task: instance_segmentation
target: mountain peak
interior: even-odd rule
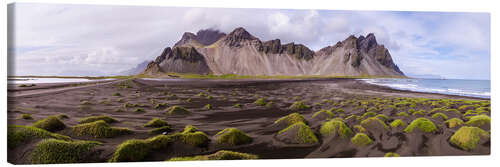
[[[210,29],[205,29],[199,30],[196,34],[196,40],[205,45],[209,45],[215,42],[220,39],[226,35],[225,33],[219,31],[219,30],[208,28]]]
[[[229,44],[229,46],[235,47],[239,47],[241,42],[249,40],[256,40],[257,38],[253,36],[247,31],[242,27],[239,27],[235,29],[225,37],[224,41]]]

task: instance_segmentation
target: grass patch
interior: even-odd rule
[[[165,121],[159,118],[153,118],[153,119],[144,125],[144,127],[153,127],[157,128],[159,127],[168,126],[169,124]]]
[[[51,138],[69,141],[73,140],[70,137],[50,132],[46,130],[30,126],[14,125],[8,125],[7,134],[7,138],[8,148],[12,149],[20,145],[28,142],[34,139],[46,139]]]
[[[336,135],[340,136],[345,139],[351,136],[353,132],[352,131],[343,121],[336,119],[334,119],[327,122],[323,123],[320,129],[320,131],[321,135],[325,137],[327,136]]]
[[[227,128],[217,133],[215,136],[216,139],[219,144],[226,144],[234,146],[239,145],[247,144],[252,142],[252,138],[245,133],[240,130],[236,128]]]
[[[267,100],[263,98],[261,98],[257,99],[254,103],[255,105],[260,106],[265,106],[267,104]]]
[[[30,158],[32,163],[37,164],[44,164],[67,163],[73,163],[84,162],[84,159],[82,157],[88,156],[92,153],[92,149],[96,146],[101,144],[99,142],[91,141],[78,141],[72,142],[54,139],[47,139],[43,140],[36,145],[31,153],[31,157]]]
[[[20,117],[22,119],[28,120],[32,120],[33,118],[31,114],[24,113],[26,114],[21,114]]]
[[[443,120],[447,120],[448,118],[448,116],[446,114],[440,112],[433,114],[431,117],[431,118],[436,119],[441,118]]]
[[[169,161],[188,161],[207,160],[243,160],[258,159],[258,156],[256,155],[244,153],[229,151],[223,150],[221,150],[213,154],[206,155],[202,155],[190,157],[177,157],[169,159]]]
[[[373,143],[373,140],[368,136],[364,133],[356,133],[356,135],[352,138],[351,139],[351,143],[352,143],[357,146],[360,147],[364,147]]]
[[[452,118],[450,119],[445,121],[445,125],[446,124],[448,128],[454,128],[460,126],[464,124],[464,121],[458,118]]]
[[[395,128],[400,127],[405,128],[407,125],[407,123],[400,119],[398,119],[394,120],[394,121],[390,123],[390,127]]]
[[[292,143],[305,144],[312,144],[317,143],[319,142],[313,131],[311,130],[309,126],[308,126],[303,122],[298,122],[278,132],[279,135],[286,133],[290,131],[290,132],[296,129],[297,129],[297,133],[294,138],[292,142]]]
[[[450,139],[450,143],[462,149],[467,151],[475,149],[481,138],[489,138],[489,134],[485,131],[477,127],[475,127],[463,126],[452,135]]]
[[[67,126],[56,116],[49,116],[44,119],[36,121],[32,126],[43,129],[53,132],[61,130],[65,128]]]
[[[396,153],[392,152],[389,152],[385,154],[384,157],[400,157],[400,155]]]
[[[297,101],[293,103],[289,108],[289,109],[297,111],[306,110],[307,110],[311,108],[311,106],[305,104],[301,101]]]
[[[83,118],[77,121],[80,123],[87,123],[94,122],[100,120],[102,120],[106,122],[107,123],[111,123],[118,122],[117,120],[109,116],[102,115],[100,116],[92,116]]]
[[[480,127],[486,124],[490,125],[491,118],[489,116],[482,114],[484,115],[479,115],[473,116],[465,123],[467,126],[471,126]]]
[[[186,109],[186,108],[180,106],[174,105],[176,106],[173,106],[167,109],[168,111],[168,115],[187,115],[191,113],[191,112]]]
[[[109,124],[102,120],[98,120],[98,121],[87,123],[77,125],[72,128],[72,132],[76,134],[78,136],[91,136],[95,138],[108,138],[118,136],[118,135],[129,134],[134,133],[130,130],[125,128],[120,128],[110,127]]]
[[[416,129],[418,129],[424,132],[429,133],[437,131],[437,128],[434,123],[426,118],[421,117],[414,120],[404,129],[405,132],[410,133],[414,131]]]
[[[170,132],[173,130],[169,127],[171,126],[163,126],[161,127],[155,128],[150,131],[149,133],[152,134],[161,134]]]
[[[306,121],[302,115],[298,113],[293,113],[279,119],[274,122],[274,124],[280,124],[282,123],[286,125],[287,126],[293,125],[293,124],[301,122],[306,123]]]

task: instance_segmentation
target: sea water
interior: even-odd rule
[[[383,78],[385,79],[361,79],[368,83],[378,85],[385,86],[396,89],[423,92],[437,93],[455,95],[486,98],[490,98],[490,88],[491,84],[490,80],[474,80],[452,79],[392,79],[394,78],[389,79]]]

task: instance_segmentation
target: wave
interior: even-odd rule
[[[477,87],[477,85],[470,85],[470,87],[464,88],[447,88],[447,83],[438,83],[434,82],[432,86],[425,85],[425,82],[433,82],[433,80],[426,80],[418,79],[420,80],[412,79],[360,79],[367,83],[372,84],[388,87],[401,90],[406,90],[420,92],[436,93],[453,95],[457,95],[473,97],[490,98],[491,94],[489,90],[489,85],[481,88],[477,88],[474,91],[471,87]],[[448,82],[457,82],[459,81],[449,80]],[[466,87],[466,84],[462,85]]]

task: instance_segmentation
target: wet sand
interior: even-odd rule
[[[193,125],[211,137],[225,128],[238,128],[253,138],[253,143],[237,146],[217,146],[213,138],[208,147],[198,149],[158,151],[148,155],[144,161],[163,161],[173,157],[210,154],[222,149],[255,154],[261,159],[314,158],[347,157],[379,157],[388,152],[395,152],[403,156],[479,155],[490,155],[489,142],[472,151],[464,151],[448,143],[448,139],[457,129],[451,129],[442,125],[443,121],[431,119],[439,128],[438,132],[433,134],[415,133],[404,133],[402,129],[393,129],[381,132],[376,130],[368,133],[374,138],[374,143],[367,147],[359,148],[344,139],[321,137],[319,129],[324,120],[313,119],[311,115],[322,109],[341,108],[346,112],[338,117],[345,118],[353,114],[361,115],[366,112],[352,106],[339,106],[334,104],[349,100],[390,99],[401,97],[440,99],[489,100],[485,99],[432,93],[423,93],[399,90],[368,84],[356,79],[269,80],[212,80],[180,79],[162,80],[135,79],[131,80],[119,80],[80,85],[57,84],[37,85],[36,89],[20,89],[9,84],[8,99],[8,125],[27,125],[51,115],[65,114],[70,117],[62,121],[69,127],[58,132],[76,139],[100,141],[102,145],[98,146],[99,154],[91,162],[106,162],[113,154],[117,145],[129,139],[144,139],[156,136],[148,133],[151,129],[142,126],[153,118],[158,117],[168,122],[176,133],[183,130],[186,125]],[[312,106],[309,110],[300,111],[318,137],[320,143],[312,145],[299,145],[283,143],[275,139],[276,133],[282,129],[273,128],[274,121],[293,112],[288,107],[297,100]],[[131,129],[135,133],[111,138],[97,138],[77,136],[71,132],[70,127],[77,125],[80,118],[98,115],[108,115],[120,121],[111,125],[115,127],[123,127]],[[8,157],[9,162],[18,163],[29,163],[27,156],[34,144],[28,144],[20,148],[9,150]],[[166,103],[170,106],[179,105],[193,112],[185,116],[169,116],[165,108],[155,109],[154,105],[160,103]],[[126,103],[143,104],[144,113],[135,113],[133,108],[128,108],[123,112],[115,112]],[[409,123],[418,116],[411,116],[404,118],[397,117],[395,112],[379,111],[390,117],[386,124],[397,118]],[[259,106],[252,103],[262,97],[274,103],[271,107]],[[33,120],[20,119],[20,114],[28,113],[32,115]],[[431,106],[419,105],[415,109],[431,110]],[[209,95],[211,99],[197,96],[201,91]],[[359,121],[345,122],[352,129]],[[213,108],[208,110],[203,107],[209,103]],[[89,101],[90,105],[81,105],[82,101]],[[335,102],[324,104],[325,99]],[[241,108],[234,107],[235,104],[242,104]],[[122,96],[113,96],[117,91]],[[123,83],[130,86],[123,88]],[[155,99],[153,104],[151,99]]]

